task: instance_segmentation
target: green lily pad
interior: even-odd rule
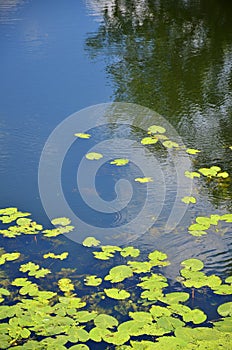
[[[183,316],[183,320],[186,322],[193,322],[195,324],[200,324],[206,321],[207,317],[205,313],[202,310],[198,309],[193,309],[195,310],[191,310],[189,313],[185,313]]]
[[[86,139],[88,139],[92,136],[90,134],[86,133],[76,133],[73,135],[79,138]]]
[[[232,214],[225,214],[221,216],[220,219],[221,220],[226,221],[224,222],[231,223],[232,221]]]
[[[0,256],[0,265],[6,264],[4,263],[7,261],[12,261],[16,260],[20,257],[20,253],[18,252],[15,252],[11,253],[5,253]]]
[[[226,278],[225,281],[226,283],[231,284],[232,284],[232,276],[230,276]]]
[[[135,178],[135,181],[140,183],[144,183],[153,182],[153,179],[150,177],[138,177],[140,178]]]
[[[162,134],[166,132],[166,129],[164,127],[156,125],[153,125],[148,128],[148,132],[153,134],[157,133],[161,133]]]
[[[151,313],[142,311],[138,311],[136,312],[129,312],[129,316],[133,319],[139,322],[143,322],[144,324],[147,323],[151,323],[152,321],[152,317]]]
[[[232,295],[232,285],[225,284],[221,284],[220,286],[213,288],[213,292],[216,294],[223,295]]]
[[[163,144],[166,148],[175,148],[179,147],[178,143],[175,142],[170,140],[166,140],[168,141],[164,141]]]
[[[68,293],[74,290],[75,289],[73,284],[71,280],[67,278],[63,278],[58,280],[58,285],[60,290],[66,293]]]
[[[52,224],[55,225],[67,226],[68,225],[71,223],[70,219],[69,219],[65,217],[60,217],[62,218],[56,218],[51,221]]]
[[[90,339],[94,341],[95,342],[100,342],[102,341],[104,336],[108,334],[112,334],[111,333],[108,328],[95,327],[90,330],[89,335]]]
[[[193,203],[194,205],[196,202],[196,198],[191,196],[186,196],[182,198],[181,201],[187,204]]]
[[[101,251],[99,252],[93,252],[93,254],[96,259],[103,260],[108,260],[114,256],[114,254],[106,251]]]
[[[110,298],[118,300],[122,300],[126,299],[130,297],[130,293],[124,290],[122,290],[115,288],[112,288],[108,289],[104,289],[105,294]]]
[[[152,266],[152,264],[146,261],[142,262],[134,261],[128,261],[128,263],[127,263],[131,268],[133,272],[138,274],[143,273],[149,272],[151,270]]]
[[[69,347],[69,350],[89,350],[90,348],[85,344],[79,344]]]
[[[121,265],[114,267],[110,270],[109,274],[105,277],[105,280],[110,281],[113,283],[121,282],[127,278],[131,277],[133,276],[133,272],[131,268],[129,266],[125,265]]]
[[[181,262],[182,263],[180,264],[186,266],[184,267],[193,271],[201,271],[199,270],[203,269],[204,265],[202,261],[198,259],[192,258],[193,259],[188,259]]]
[[[90,275],[92,276],[87,276],[85,279],[85,280],[84,284],[88,286],[98,286],[102,283],[102,279],[98,277],[95,275]]]
[[[220,313],[218,314],[224,317],[228,316],[232,316],[232,302],[227,302],[222,304],[217,308],[217,312]]]
[[[106,329],[110,329],[115,327],[118,326],[118,320],[114,317],[107,314],[100,314],[94,318],[94,323],[96,327]]]
[[[91,153],[87,153],[85,157],[89,160],[98,160],[104,157],[103,156],[103,155],[99,153],[95,152],[89,152]]]
[[[154,319],[158,319],[160,317],[165,316],[169,316],[173,313],[166,307],[164,307],[157,305],[152,305],[152,306],[149,311],[153,317]]]
[[[98,246],[100,245],[100,241],[98,240],[94,237],[87,237],[82,243],[83,245],[87,247]]]
[[[149,145],[156,144],[158,142],[158,138],[154,137],[146,137],[141,140],[141,144],[145,145]]]
[[[103,340],[108,343],[111,344],[117,345],[121,345],[127,342],[130,338],[130,337],[126,332],[118,331],[116,332],[112,332],[108,334],[104,334],[103,336]]]
[[[163,302],[170,305],[179,303],[180,302],[184,302],[188,300],[189,298],[189,294],[185,292],[174,292],[166,294],[164,298],[162,298],[162,302]]]
[[[131,246],[130,246],[123,248],[120,252],[120,253],[123,257],[127,257],[129,256],[134,257],[138,257],[140,253],[140,250],[135,248]]]
[[[55,259],[63,260],[67,258],[69,254],[68,252],[64,252],[60,254],[56,255],[56,254],[50,252],[48,253],[43,255],[43,258],[46,259],[48,258]]]
[[[97,316],[97,312],[95,311],[90,312],[85,310],[81,310],[83,311],[79,311],[75,313],[75,319],[80,323],[86,323],[90,321],[95,319]]]
[[[202,152],[196,149],[188,148],[186,151],[186,153],[193,155],[198,154],[196,153]]]
[[[187,178],[193,179],[195,177],[199,178],[200,176],[201,175],[197,172],[184,171],[186,172],[184,173]]]
[[[217,177],[226,178],[230,177],[229,176],[228,172],[224,171],[225,172],[221,172],[217,173]]]
[[[109,163],[117,166],[123,166],[129,163],[129,160],[127,159],[122,158],[120,159],[115,159]]]

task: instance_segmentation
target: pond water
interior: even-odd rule
[[[0,166],[1,208],[16,207],[23,212],[31,212],[33,220],[51,229],[50,218],[67,216],[75,227],[74,232],[48,239],[40,235],[24,235],[14,238],[0,237],[2,247],[8,252],[19,251],[24,257],[3,266],[11,281],[23,275],[18,270],[21,264],[32,261],[52,270],[53,277],[38,283],[44,289],[53,290],[57,276],[73,278],[80,297],[85,295],[83,280],[87,274],[105,276],[114,265],[126,263],[120,255],[106,262],[93,258],[92,249],[79,244],[88,236],[94,236],[104,244],[123,246],[132,245],[140,250],[141,260],[155,249],[166,253],[171,264],[160,269],[169,282],[168,292],[187,290],[177,279],[182,260],[196,258],[204,261],[204,272],[225,279],[232,275],[232,262],[231,219],[209,227],[206,234],[195,236],[188,232],[188,228],[198,216],[232,214],[232,47],[232,2],[211,0],[138,0],[94,0],[68,1],[0,0],[0,97]],[[230,295],[218,295],[202,289],[195,293],[188,305],[202,308],[211,320],[219,317],[215,310],[218,304],[231,300]],[[180,145],[179,149],[165,147],[162,139],[153,145],[143,146],[140,141],[147,136],[147,128],[154,124],[165,127],[167,137]],[[192,180],[183,175],[185,171],[196,171],[217,165],[230,176],[223,178],[216,175],[212,178],[202,175]],[[42,255],[52,251],[56,254],[66,251],[70,254],[67,260],[43,261]],[[90,161],[85,158],[87,152],[98,152],[104,155],[102,159]],[[115,158],[127,158],[130,162],[123,167],[109,164]],[[111,310],[115,305],[113,299],[100,306],[98,310]],[[183,196],[193,196],[197,202],[188,205],[180,201]],[[103,342],[97,345],[93,341],[88,344],[91,349],[103,349],[108,346]],[[141,184],[133,179],[152,176],[152,182]],[[74,133],[89,132],[90,139],[75,138]],[[139,282],[137,276],[126,285],[129,290]],[[201,150],[193,155],[186,153],[186,148]],[[3,280],[10,280],[4,274],[0,285],[7,287]],[[62,268],[78,270],[60,273]],[[77,169],[81,164],[82,172],[77,175]],[[90,306],[93,311],[96,300]],[[6,229],[4,222],[0,229]]]

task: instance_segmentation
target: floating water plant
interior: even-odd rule
[[[186,151],[186,153],[193,155],[194,155],[201,152],[201,151],[196,149],[190,148],[189,147]]]
[[[162,134],[166,132],[166,129],[164,127],[156,125],[153,125],[148,128],[148,133],[153,134],[160,133]]]
[[[163,146],[165,146],[167,148],[178,148],[179,146],[179,144],[175,142],[170,140],[165,140],[167,141],[162,142]]]
[[[98,160],[104,157],[103,156],[101,153],[93,152],[89,152],[91,153],[87,153],[85,157],[89,160]]]
[[[82,139],[88,139],[92,136],[90,134],[86,133],[75,133],[74,136],[75,136]]]
[[[119,158],[121,159],[115,159],[109,163],[117,166],[123,166],[129,163],[129,160],[124,158]]]
[[[156,137],[146,137],[141,140],[141,144],[145,145],[149,145],[156,144],[158,142],[158,138]]]
[[[88,238],[84,238],[86,239],[82,242],[83,246],[89,247],[93,247],[98,246],[100,245],[100,241],[98,240],[94,237],[86,237]]]
[[[11,253],[5,253],[0,256],[0,265],[6,264],[4,263],[7,261],[11,261],[16,260],[20,257],[20,253],[18,252],[15,252]]]
[[[191,179],[196,178],[194,177],[199,178],[200,176],[201,175],[197,172],[184,171],[186,172],[184,173],[186,177],[190,178]]]
[[[63,252],[63,253],[56,255],[58,254],[50,253],[44,254],[43,257],[45,259],[51,258],[52,259],[56,259],[63,260],[67,258],[69,254],[68,252]]]
[[[137,177],[139,178],[135,178],[135,181],[140,183],[144,183],[153,182],[153,179],[150,177]]]
[[[65,269],[57,270],[56,264],[51,263],[50,270],[42,268],[37,262],[29,261],[21,261],[26,258],[18,252],[8,253],[3,251],[0,259],[3,263],[12,264],[17,268],[17,259],[20,258],[21,262],[18,273],[26,273],[28,277],[18,277],[8,282],[4,288],[0,286],[0,339],[1,349],[13,348],[18,349],[84,349],[95,349],[97,342],[103,350],[109,346],[120,350],[171,349],[175,350],[196,349],[230,349],[232,345],[232,304],[228,299],[228,295],[232,295],[232,276],[227,277],[224,281],[218,276],[204,273],[204,262],[195,258],[182,260],[178,285],[176,289],[170,291],[172,286],[164,275],[165,268],[169,263],[167,254],[158,250],[150,251],[145,258],[141,259],[139,249],[130,246],[122,248],[117,246],[101,246],[100,251],[94,252],[94,257],[98,253],[115,260],[106,263],[100,260],[96,267],[97,271],[104,271],[103,278],[97,274],[76,275],[75,269],[69,269],[64,278]],[[209,316],[195,304],[192,289],[199,289],[204,288],[210,288],[213,293],[220,295],[220,303],[212,304],[218,314],[219,320],[210,321]],[[207,217],[201,216],[196,218],[194,225],[201,225],[205,227],[216,227],[220,221],[231,224],[232,214],[221,215],[215,214]],[[40,254],[47,258],[62,260],[68,254],[66,252],[59,254],[52,253]],[[82,243],[89,247],[101,244],[94,237],[89,237]],[[70,224],[68,220],[60,218],[54,223],[64,228]],[[37,285],[35,278],[44,277]],[[112,302],[114,306],[114,314],[110,306]],[[21,221],[22,226],[30,222]],[[134,260],[140,256],[140,261]],[[181,284],[187,289],[182,289]]]
[[[187,204],[191,204],[189,203],[195,204],[196,202],[196,198],[191,196],[186,196],[182,198],[181,201]]]

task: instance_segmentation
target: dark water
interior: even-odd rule
[[[232,151],[227,147],[232,146],[232,6],[231,1],[199,1],[164,0],[142,1],[100,1],[95,0],[77,1],[47,1],[0,0],[0,121],[1,125],[0,144],[0,169],[1,207],[15,206],[23,210],[32,212],[34,218],[46,225],[49,221],[43,208],[38,189],[38,170],[40,155],[47,139],[56,126],[71,114],[83,108],[105,102],[131,102],[150,108],[166,118],[174,127],[187,146],[201,150],[192,163],[193,170],[204,166],[219,165],[222,169],[232,173]],[[184,232],[183,226],[177,227],[175,235],[160,234],[165,218],[164,214],[147,235],[140,237],[135,243],[141,250],[148,251],[154,248],[166,251],[173,263],[166,274],[173,279],[178,271],[180,261],[188,257],[202,258],[211,271],[227,275],[231,273],[231,227],[226,226],[224,235],[214,233],[198,240],[188,235],[177,235]],[[232,186],[229,180],[225,186],[219,187],[203,179],[194,190],[198,200],[197,205],[188,209],[184,223],[188,226],[196,215],[232,212]],[[106,167],[98,176],[98,185],[105,200],[113,200],[112,189],[117,178],[112,181],[112,175]],[[66,181],[66,192],[71,202],[75,200],[72,189],[76,186]],[[132,214],[127,211],[123,218],[113,218],[116,222],[137,214],[135,200]],[[69,162],[69,166],[64,173],[65,179],[69,179],[73,164]],[[141,137],[140,130],[129,131],[135,139]],[[80,249],[70,240],[69,250]],[[82,210],[81,215],[88,221],[88,211]],[[172,202],[172,185],[168,196]],[[33,248],[28,248],[31,254],[37,254]],[[41,243],[41,250],[46,249]]]

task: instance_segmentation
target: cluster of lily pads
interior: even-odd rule
[[[141,144],[146,146],[153,145],[159,142],[167,149],[184,149],[185,152],[190,155],[195,155],[201,152],[200,150],[192,148],[187,148],[183,145],[180,145],[176,142],[171,140],[165,135],[166,131],[164,127],[157,125],[152,125],[148,127],[147,134],[150,135],[141,139]],[[223,170],[218,166],[212,166],[209,168],[201,168],[197,171],[185,171],[185,176],[191,179],[198,178],[202,175],[208,179],[225,179],[229,178],[229,173]],[[103,154],[96,152],[90,152],[85,155],[86,159],[91,160],[98,160],[103,158]],[[123,158],[119,158],[111,161],[109,163],[118,166],[123,166],[129,164],[129,159]],[[149,176],[145,177],[137,178],[134,180],[141,183],[153,182],[153,178]],[[91,138],[91,134],[85,133],[75,133],[74,136],[80,139],[87,139]],[[196,203],[196,198],[189,196],[187,196],[182,199],[182,201],[187,204],[192,203]],[[232,145],[228,147],[232,150]]]
[[[195,223],[194,223],[189,226],[188,231],[191,235],[196,236],[201,236],[207,234],[207,230],[212,226],[217,227],[220,222],[232,223],[232,214],[225,214],[221,215],[215,214],[213,214],[208,217],[204,216],[200,216],[195,219]]]
[[[61,350],[65,349],[80,350],[95,349],[98,345],[102,349],[140,350],[177,349],[232,349],[232,302],[227,300],[232,294],[232,275],[223,281],[218,275],[205,275],[203,262],[198,259],[189,259],[182,262],[180,268],[180,274],[177,278],[178,289],[170,291],[170,283],[165,276],[165,267],[170,264],[168,257],[164,252],[153,250],[142,260],[140,250],[132,246],[123,247],[107,245],[103,246],[95,237],[88,237],[83,241],[83,245],[98,261],[98,269],[103,272],[96,274],[85,274],[77,279],[72,274],[62,277],[60,272],[44,267],[47,259],[64,260],[68,258],[68,252],[56,253],[48,251],[39,258],[40,263],[25,260],[23,254],[1,250],[0,263],[8,268],[12,264],[18,269],[17,277],[5,276],[0,277],[0,349],[54,349]],[[40,234],[49,241],[55,234],[47,235],[57,229],[44,230],[42,226],[29,219],[25,220],[29,213],[22,213],[15,208],[7,208],[0,211],[0,220],[9,227],[21,227],[20,233],[29,234],[31,227],[37,227],[33,234]],[[200,291],[207,287],[209,293],[214,293],[220,296],[220,302],[215,307],[218,315],[217,320],[210,320],[206,313],[194,304],[194,291]],[[70,219],[58,218],[52,221],[60,229],[70,226]],[[110,260],[117,265],[106,269],[105,260]],[[12,239],[12,235],[3,234],[3,240]],[[231,220],[231,216],[224,216],[223,220]],[[102,271],[99,264],[102,260]]]

